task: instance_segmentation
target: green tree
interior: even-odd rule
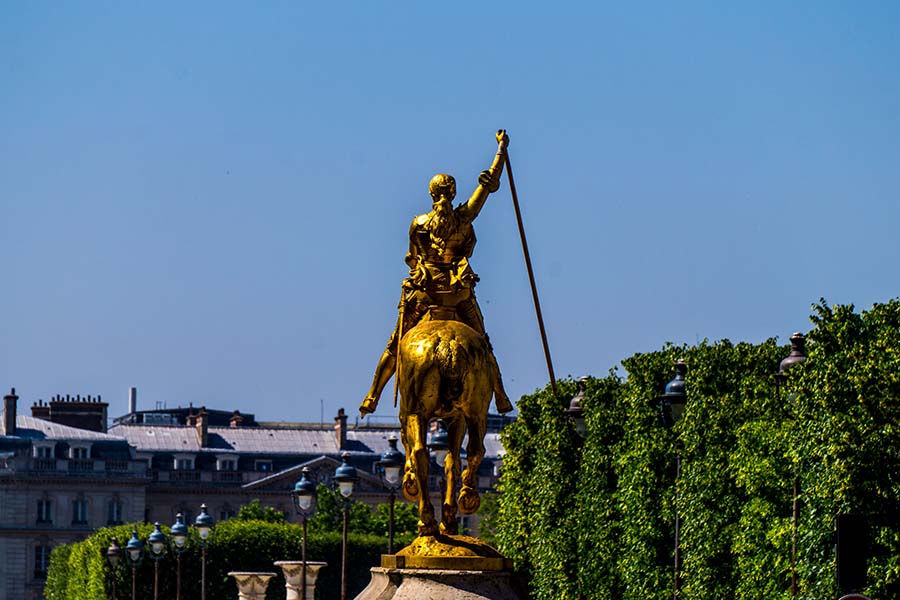
[[[240,520],[256,520],[277,523],[286,523],[286,518],[284,513],[270,506],[263,507],[258,499],[253,499],[247,504],[241,506],[237,514],[236,518]]]

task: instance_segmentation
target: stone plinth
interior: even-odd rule
[[[265,600],[267,586],[270,579],[277,574],[270,572],[229,572],[228,575],[235,578],[239,592],[238,596],[239,600]]]
[[[301,590],[302,584],[302,579],[303,561],[278,561],[273,564],[282,568],[286,582],[285,586],[287,591],[286,596],[286,600],[300,600],[304,597]],[[315,561],[306,561],[306,599],[311,600],[315,597],[315,587],[319,570],[328,563]]]
[[[355,600],[421,600],[425,599],[470,600],[526,600],[527,595],[520,591],[510,572],[504,571],[482,571],[431,569],[407,569],[371,568],[372,578],[369,585],[357,596]]]

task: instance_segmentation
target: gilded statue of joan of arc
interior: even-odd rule
[[[377,365],[371,388],[359,407],[362,415],[374,412],[384,387],[395,373],[399,338],[408,332],[427,315],[432,320],[448,319],[461,321],[486,337],[483,317],[475,296],[475,286],[479,279],[469,262],[477,242],[473,224],[489,195],[499,189],[509,138],[504,130],[497,132],[498,149],[490,168],[479,175],[478,184],[468,200],[453,208],[457,183],[451,175],[437,174],[431,179],[428,188],[432,201],[432,210],[413,219],[409,231],[409,250],[404,260],[410,268],[409,277],[404,280],[398,322]],[[493,394],[497,410],[501,413],[509,412],[513,407],[504,389],[496,358],[490,349],[490,359],[493,369]]]

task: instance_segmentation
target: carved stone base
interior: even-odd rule
[[[273,564],[282,568],[286,583],[286,600],[299,600],[305,597],[309,600],[315,598],[315,589],[318,572],[322,567],[327,566],[326,562],[312,561],[306,561],[306,594],[304,596],[302,590],[302,577],[303,561],[278,561]]]
[[[357,596],[355,600],[435,600],[439,599],[456,600],[526,600],[527,596],[521,589],[511,573],[506,571],[479,571],[439,569],[417,569],[407,568],[393,569],[376,567],[371,569],[372,578],[369,585]]]

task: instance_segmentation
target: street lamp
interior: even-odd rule
[[[336,470],[333,476],[333,480],[337,484],[338,490],[343,499],[343,535],[342,558],[341,593],[340,600],[346,600],[347,592],[347,548],[348,526],[348,517],[350,506],[350,499],[352,495],[355,484],[359,479],[355,468],[348,463],[349,453],[345,452],[341,454],[342,463]]]
[[[308,467],[304,467],[301,471],[301,478],[295,485],[291,493],[294,506],[297,514],[301,516],[302,520],[303,535],[302,540],[302,553],[301,594],[302,600],[306,600],[306,593],[307,584],[306,580],[307,560],[307,523],[308,517],[314,513],[316,507],[317,493],[316,485],[309,477],[311,471]]]
[[[158,521],[153,524],[155,528],[148,538],[148,542],[151,552],[151,558],[154,563],[154,600],[158,600],[159,568],[159,561],[165,552],[167,541],[166,537],[161,530]]]
[[[675,365],[675,378],[666,385],[664,394],[658,397],[661,418],[664,425],[671,430],[683,416],[687,401],[685,389],[685,376],[687,372],[687,364],[680,358]],[[678,600],[680,584],[680,550],[679,546],[680,520],[678,509],[678,481],[680,477],[681,463],[681,443],[679,439],[676,443],[676,462],[675,495],[674,507],[675,511],[674,570],[674,600]]]
[[[394,522],[395,518],[394,511],[396,492],[399,488],[401,483],[401,473],[405,462],[403,453],[400,452],[397,447],[398,439],[394,433],[388,439],[389,448],[381,455],[381,459],[376,463],[378,467],[383,484],[389,492],[389,537],[388,554],[393,554],[394,532]]]
[[[210,516],[207,511],[207,507],[204,502],[201,506],[201,512],[196,518],[194,524],[197,529],[200,541],[202,555],[201,566],[201,600],[206,600],[206,567],[207,549],[208,541],[214,521],[213,517]]]
[[[133,529],[132,535],[126,546],[126,555],[132,569],[132,600],[136,600],[136,571],[143,557],[143,544],[138,537],[136,529]]]
[[[116,600],[116,567],[123,554],[123,550],[119,545],[116,536],[113,536],[110,545],[106,551],[106,559],[110,567],[112,575],[112,600]]]
[[[429,451],[434,458],[440,470],[439,485],[439,491],[441,498],[440,502],[444,504],[444,499],[446,483],[445,462],[446,458],[449,453],[449,435],[442,420],[438,419],[436,423],[436,431],[431,435],[428,447]]]
[[[571,400],[568,408],[565,412],[574,424],[576,432],[583,439],[586,435],[586,427],[583,404],[587,382],[589,381],[589,376],[582,376],[577,383],[577,393]]]
[[[188,529],[183,520],[182,512],[176,515],[176,522],[171,526],[170,531],[175,546],[174,550],[177,565],[176,572],[176,600],[180,600],[181,582],[181,557],[186,549],[186,543],[188,535]]]
[[[437,420],[435,432],[430,436],[429,450],[439,467],[443,468],[446,457],[449,452],[449,435],[442,420]]]
[[[785,386],[788,380],[788,370],[794,366],[808,360],[805,351],[805,336],[799,331],[790,336],[791,348],[789,355],[780,362],[779,371],[775,374],[774,379],[777,399],[781,401],[781,388]],[[796,570],[799,509],[800,479],[796,472],[793,480],[792,501],[792,546],[791,569],[791,598],[796,597],[797,591],[797,574]]]

